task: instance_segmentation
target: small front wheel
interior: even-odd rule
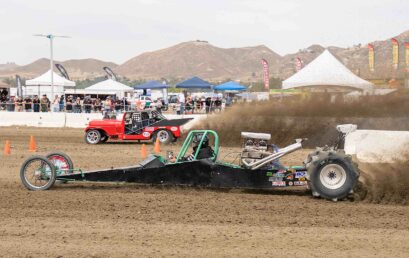
[[[92,129],[92,130],[87,131],[85,135],[85,139],[86,143],[91,144],[96,144],[100,143],[101,139],[101,133],[97,130]]]
[[[55,166],[45,157],[40,156],[36,155],[29,158],[24,162],[20,170],[20,177],[24,186],[30,190],[36,191],[43,190],[47,190],[52,187],[56,180],[56,175]]]

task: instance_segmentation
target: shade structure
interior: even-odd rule
[[[284,89],[314,87],[330,89],[330,88],[339,89],[344,89],[348,91],[355,90],[371,90],[375,87],[373,84],[357,76],[353,73],[336,58],[326,49],[323,53],[298,72],[284,81],[283,80],[282,87]]]
[[[48,70],[48,71],[41,75],[35,78],[30,80],[26,80],[25,84],[27,85],[25,86],[51,86],[51,70]],[[70,81],[54,72],[53,73],[53,86],[72,87],[76,85],[75,81]]]
[[[215,85],[214,90],[223,91],[240,91],[247,90],[247,87],[242,85],[238,83],[233,81],[230,81],[216,86]]]
[[[196,89],[210,89],[212,88],[212,84],[198,77],[193,77],[177,84],[176,87],[177,88]]]
[[[134,86],[134,89],[137,90],[157,89],[164,89],[169,87],[168,85],[161,83],[155,80],[152,80],[139,85]]]
[[[114,92],[118,95],[123,96],[127,92],[133,92],[134,90],[133,88],[119,82],[111,79],[107,79],[107,80],[102,81],[95,84],[84,89],[89,92],[94,92],[94,94],[108,94]]]

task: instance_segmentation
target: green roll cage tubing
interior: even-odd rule
[[[184,142],[175,162],[176,163],[180,162],[183,157],[185,157],[186,153],[190,147],[191,144],[193,140],[193,138],[196,134],[200,134],[202,135],[201,140],[194,154],[194,159],[192,160],[196,160],[200,150],[205,138],[209,135],[213,135],[214,139],[214,150],[213,156],[210,160],[216,161],[218,155],[219,149],[219,139],[218,135],[215,131],[211,130],[194,130],[190,131]]]

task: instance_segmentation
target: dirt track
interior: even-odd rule
[[[140,145],[133,143],[118,144],[112,143],[96,146],[84,145],[81,130],[22,128],[0,128],[0,140],[2,149],[6,139],[11,140],[13,147],[11,156],[0,155],[0,256],[31,256],[35,257],[52,256],[76,257],[89,256],[103,257],[110,256],[243,256],[296,256],[300,257],[317,256],[340,256],[344,257],[371,256],[408,257],[409,227],[409,206],[367,204],[360,202],[331,202],[312,198],[302,190],[278,190],[270,192],[216,191],[185,188],[156,188],[133,185],[74,183],[56,186],[51,191],[29,192],[21,186],[18,173],[21,162],[31,154],[27,151],[29,135],[36,136],[39,154],[58,149],[68,153],[74,161],[76,167],[87,169],[129,165],[138,160]],[[304,158],[305,151],[287,159],[292,165]]]

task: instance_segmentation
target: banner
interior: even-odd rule
[[[398,68],[399,58],[399,44],[397,40],[398,39],[393,38],[391,39],[392,45],[392,64],[394,69],[396,69]]]
[[[16,77],[16,85],[17,91],[16,93],[17,97],[21,97],[23,96],[23,92],[21,78],[19,75],[14,76]]]
[[[409,43],[405,43],[405,50],[406,50],[405,52],[406,68],[409,73]]]
[[[269,66],[268,62],[264,59],[262,59],[263,71],[264,88],[267,90],[269,90]]]
[[[60,64],[56,63],[58,64],[55,64],[56,67],[59,71],[62,76],[68,80],[70,80],[70,78],[67,72],[64,67]]]
[[[302,59],[297,57],[295,61],[296,70],[297,72],[301,70],[303,66],[303,61],[301,60]]]
[[[118,79],[115,73],[108,67],[103,67],[103,70],[107,73],[108,79],[111,79],[115,81],[118,81]]]
[[[368,66],[370,71],[373,72],[374,72],[374,66],[375,56],[374,49],[374,45],[370,44],[368,44]]]

